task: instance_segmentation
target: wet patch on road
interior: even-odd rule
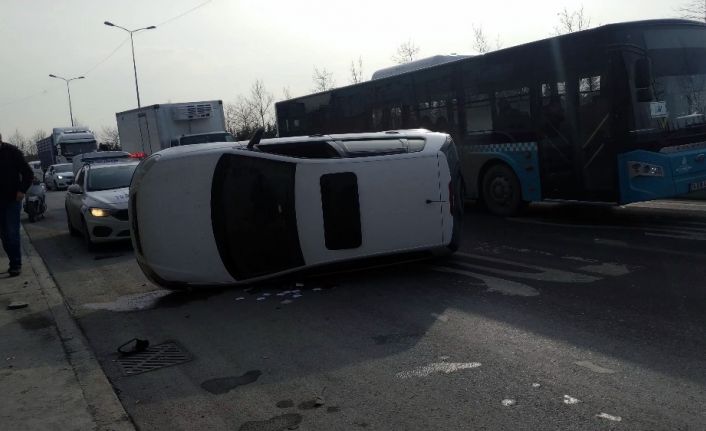
[[[575,362],[576,365],[586,368],[596,373],[603,374],[612,374],[616,372],[615,370],[614,370],[597,365],[589,361],[578,361],[580,362]]]
[[[35,313],[33,314],[27,315],[20,318],[17,321],[23,329],[30,330],[37,330],[46,328],[50,327],[54,325],[54,323],[51,319],[44,315],[39,313]]]
[[[276,403],[276,407],[281,408],[290,408],[294,406],[294,404],[293,400],[289,399],[287,400],[282,400]]]
[[[88,309],[95,310],[104,310],[118,312],[127,312],[145,310],[154,308],[157,304],[158,300],[173,293],[172,291],[164,289],[148,292],[123,296],[111,302],[85,304],[81,307]]]
[[[340,407],[336,406],[330,406],[332,407],[328,407],[326,410],[327,413],[336,413],[340,412]]]
[[[203,389],[213,394],[224,394],[240,386],[250,384],[258,380],[262,373],[260,370],[251,370],[240,376],[236,376],[217,378],[204,381],[201,385]]]
[[[245,422],[239,429],[239,431],[282,431],[290,429],[296,429],[301,422],[303,418],[300,414],[294,413],[287,413],[289,414],[278,415],[266,420]]]

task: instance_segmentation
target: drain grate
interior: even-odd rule
[[[119,366],[123,375],[128,376],[138,374],[187,362],[192,359],[189,353],[175,342],[169,341],[158,345],[148,347],[145,351],[118,358],[116,362]]]

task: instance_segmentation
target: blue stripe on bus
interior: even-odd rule
[[[507,163],[515,172],[519,180],[521,187],[523,200],[532,202],[542,200],[539,165],[538,148],[537,142],[525,142],[521,143],[513,143],[478,145],[467,146],[464,152],[490,155]]]

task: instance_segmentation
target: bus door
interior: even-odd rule
[[[576,166],[577,158],[575,143],[575,122],[573,100],[570,80],[546,79],[540,85],[539,92],[538,129],[539,153],[542,178],[542,193],[544,198],[575,198],[579,183]]]
[[[612,49],[607,52],[605,67],[601,66],[601,60],[597,59],[593,62],[594,68],[586,68],[578,75],[576,84],[578,92],[577,108],[578,130],[577,148],[580,153],[580,169],[583,185],[587,195],[583,198],[610,201],[617,200],[616,182],[617,174],[616,158],[620,143],[614,139],[621,134],[616,128],[625,127],[626,116],[621,114],[630,106],[627,90],[628,83],[625,71],[624,51],[620,49]]]

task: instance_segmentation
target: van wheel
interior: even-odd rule
[[[491,213],[501,216],[510,216],[517,215],[525,203],[522,199],[520,183],[514,171],[508,166],[504,164],[497,164],[488,169],[483,178],[482,184],[483,188],[483,201]]]

